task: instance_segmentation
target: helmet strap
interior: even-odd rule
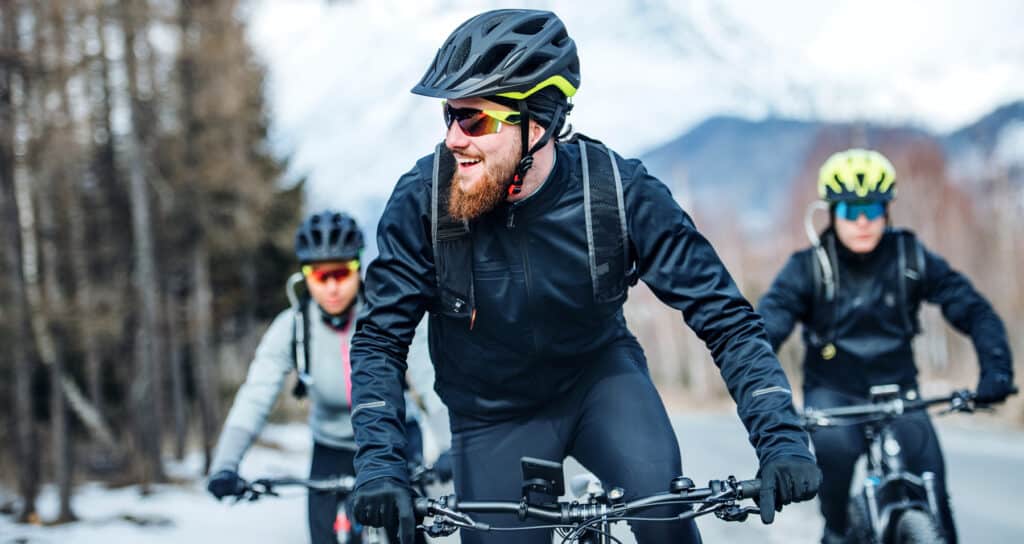
[[[539,140],[531,149],[529,145],[529,134],[530,112],[526,100],[519,100],[518,105],[521,120],[520,125],[522,156],[508,187],[508,195],[512,196],[520,193],[526,173],[533,167],[533,154],[547,144],[553,134],[555,125],[565,109],[562,104],[557,107],[551,121]]]

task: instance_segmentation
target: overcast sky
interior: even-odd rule
[[[599,1],[554,0],[517,3],[513,5],[553,10],[561,16],[580,49],[582,82],[571,121],[577,129],[601,139],[626,155],[636,155],[679,135],[708,116],[721,113],[756,118],[772,115],[838,120],[865,119],[884,122],[908,122],[940,132],[952,130],[1011,100],[1024,98],[1024,3],[1012,1],[919,2],[870,0],[808,1]],[[423,0],[395,1],[257,0],[249,16],[251,41],[270,69],[269,88],[275,149],[290,156],[291,176],[309,176],[312,208],[330,206],[350,208],[370,222],[400,175],[444,136],[437,101],[409,94],[447,35],[463,20],[483,10],[509,6],[508,2]]]

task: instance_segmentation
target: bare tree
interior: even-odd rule
[[[15,199],[16,153],[15,127],[24,122],[16,116],[19,104],[14,101],[16,77],[24,68],[24,60],[21,54],[16,24],[20,16],[17,4],[3,0],[0,4],[0,19],[3,25],[0,43],[0,224],[4,277],[9,298],[6,302],[6,310],[10,320],[9,353],[13,361],[14,380],[11,411],[15,436],[13,442],[21,506],[18,516],[18,521],[25,522],[36,518],[35,503],[39,485],[40,467],[36,453],[38,446],[34,425],[35,417],[31,396],[31,378],[33,363],[30,352],[31,332],[29,325],[27,302],[21,263],[20,230],[18,222],[18,207]]]
[[[174,430],[174,454],[176,459],[180,460],[184,458],[187,432],[187,421],[185,391],[184,358],[183,339],[180,330],[181,319],[178,300],[172,284],[172,288],[164,297],[167,343],[170,347],[169,360],[171,385],[171,402]]]
[[[212,449],[220,418],[218,409],[216,385],[217,381],[213,366],[214,360],[214,352],[212,342],[212,300],[213,296],[209,275],[209,258],[204,244],[198,242],[193,248],[192,264],[193,297],[191,307],[191,332],[193,351],[193,371],[200,409],[202,442],[204,453],[204,472],[208,472],[212,456]]]
[[[143,109],[139,85],[139,68],[136,53],[137,43],[146,39],[139,31],[146,25],[137,15],[142,6],[134,0],[121,0],[119,4],[124,42],[124,54],[132,127],[126,141],[134,248],[135,290],[141,314],[136,337],[136,374],[131,394],[136,424],[136,436],[142,455],[140,460],[143,484],[164,479],[160,450],[161,422],[158,413],[160,404],[158,394],[159,370],[157,349],[159,290],[156,271],[155,249],[148,179],[152,173],[147,155],[148,139],[152,135],[151,119]]]

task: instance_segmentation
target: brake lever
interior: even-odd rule
[[[435,518],[432,524],[428,526],[424,524],[418,525],[417,528],[423,531],[423,533],[432,538],[438,538],[450,536],[456,532],[459,528],[457,525],[446,520]]]
[[[438,517],[442,517],[445,522],[453,524],[459,527],[471,528],[478,529],[487,527],[487,524],[479,524],[473,520],[470,516],[464,513],[452,511],[447,508],[439,506],[434,506],[432,515],[436,523]]]
[[[251,502],[256,500],[263,495],[267,495],[275,497],[279,497],[280,496],[267,481],[261,479],[251,482],[248,487],[248,491],[250,494],[249,501]]]
[[[741,522],[745,521],[750,514],[760,514],[760,508],[748,506],[743,507],[736,505],[730,505],[715,511],[716,517],[725,521],[736,521]]]

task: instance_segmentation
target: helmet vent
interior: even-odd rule
[[[470,43],[468,39],[461,42],[453,53],[448,63],[447,67],[449,72],[455,72],[461,69],[465,63],[468,57],[470,49]]]
[[[545,18],[534,18],[517,26],[512,32],[525,35],[534,35],[539,33],[543,28],[545,24]]]
[[[514,49],[514,44],[501,44],[490,49],[477,63],[476,68],[481,72],[489,72],[496,71]]]
[[[505,17],[497,17],[492,20],[485,26],[483,30],[483,34],[488,34],[501,24],[505,19]]]
[[[524,61],[520,68],[516,72],[523,75],[534,74],[540,72],[543,65],[547,63],[550,59],[540,55],[533,55]]]
[[[340,238],[341,233],[340,229],[335,228],[330,230],[328,237],[328,245],[333,246],[337,244]]]
[[[323,241],[321,232],[319,230],[315,230],[311,232],[312,239],[312,245],[317,247],[322,245],[322,241]]]
[[[560,48],[566,46],[569,41],[569,37],[566,31],[563,29],[562,31],[556,34],[551,43],[556,47]]]

